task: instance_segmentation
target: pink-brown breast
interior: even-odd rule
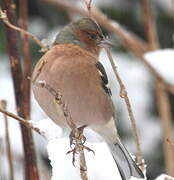
[[[73,119],[76,123],[77,126],[88,125],[103,124],[109,121],[113,114],[113,107],[112,102],[110,98],[105,92],[101,85],[101,80],[95,65],[97,60],[93,55],[76,45],[56,45],[43,56],[36,66],[33,73],[33,77],[35,76],[39,68],[42,61],[46,61],[37,79],[38,80],[44,80],[53,88],[58,91],[63,95],[63,99],[69,110]],[[60,109],[55,105],[54,98],[47,90],[33,86],[34,95],[39,104],[49,117],[59,125],[65,127],[67,126],[66,121]]]

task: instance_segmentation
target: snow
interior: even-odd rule
[[[31,120],[29,121],[33,126],[34,127],[38,128],[42,131],[40,132],[44,132],[44,135],[48,141],[53,139],[62,137],[62,129],[54,123],[51,119],[47,118],[39,121],[35,121]]]
[[[38,121],[38,122],[30,120],[33,126],[39,128],[45,134],[48,141],[47,148],[49,158],[51,162],[52,170],[52,180],[56,180],[58,176],[61,179],[71,180],[72,179],[81,180],[80,176],[79,165],[79,158],[76,154],[76,168],[72,164],[72,154],[65,154],[70,150],[68,134],[63,134],[61,128],[57,126],[54,122],[48,118]],[[87,169],[89,179],[92,180],[99,179],[97,180],[102,180],[111,179],[109,180],[121,179],[120,175],[114,160],[106,144],[99,135],[87,127],[84,131],[84,134],[87,139],[85,145],[95,151],[95,155],[91,152],[85,152],[86,162],[88,170]]]
[[[67,138],[63,138],[59,139],[54,139],[48,142],[47,148],[50,161],[53,168],[52,171],[52,180],[57,180],[57,178],[67,180],[75,179],[77,180],[81,180],[80,176],[78,159],[79,161],[78,155],[76,155],[76,166],[75,168],[72,164],[72,154],[65,154],[70,150],[69,143],[69,139]],[[121,180],[118,170],[106,144],[103,142],[96,143],[86,142],[85,145],[91,148],[95,152],[95,156],[92,152],[87,152],[85,151],[86,162],[87,166],[87,170],[88,176],[90,180],[104,180],[108,179],[113,180],[118,179],[116,180]]]
[[[147,61],[155,68],[168,83],[174,84],[174,49],[163,49],[159,50],[158,50],[146,53],[144,56]]]
[[[165,174],[162,174],[155,179],[156,180],[174,180],[174,178]]]

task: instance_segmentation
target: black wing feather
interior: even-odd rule
[[[108,85],[108,78],[105,70],[102,64],[98,61],[96,64],[96,66],[99,72],[101,79],[102,86],[106,93],[110,96],[112,95],[111,91],[109,87],[107,87]]]

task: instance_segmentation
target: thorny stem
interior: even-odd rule
[[[129,98],[127,92],[127,91],[124,84],[119,75],[117,70],[117,66],[115,64],[110,51],[108,48],[105,48],[106,51],[111,64],[112,68],[117,79],[120,87],[120,97],[124,99],[127,109],[129,117],[129,118],[131,121],[133,131],[135,139],[137,151],[137,161],[140,166],[143,171],[144,169],[144,164],[142,158],[142,154],[140,144],[140,142],[137,129],[135,120],[132,109]]]
[[[45,52],[48,51],[48,47],[43,44],[38,38],[31,33],[21,28],[16,26],[9,22],[8,18],[5,11],[3,11],[0,7],[0,19],[9,27],[17,31],[21,32],[21,33],[26,35],[30,37],[42,48],[41,51],[41,52]]]

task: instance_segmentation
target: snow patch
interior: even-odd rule
[[[145,54],[144,56],[147,61],[155,68],[168,83],[174,84],[174,49],[163,49],[159,50],[158,50],[146,53]]]

